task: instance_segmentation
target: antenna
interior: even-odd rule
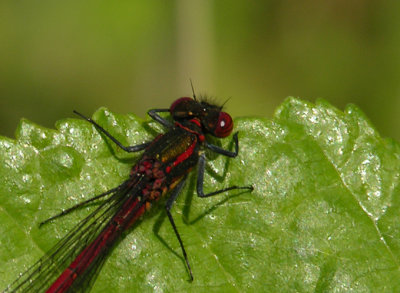
[[[196,96],[193,85],[192,80],[193,79],[189,79],[190,81],[191,86],[194,100],[196,101]]]
[[[232,98],[230,96],[221,106],[220,108],[222,109],[227,102]]]

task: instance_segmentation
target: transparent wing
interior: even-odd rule
[[[3,292],[44,292],[70,264],[79,254],[83,249],[96,239],[96,238],[107,225],[116,213],[130,196],[136,196],[140,188],[138,182],[134,183],[128,180],[119,185],[121,188],[114,192],[110,193],[109,197],[103,202],[89,215],[81,221],[68,233],[51,249],[40,259],[27,270],[19,276],[20,277],[7,287]],[[89,288],[92,279],[100,269],[103,263],[108,251],[102,254],[84,273],[85,277],[79,276],[80,279],[85,281],[75,283],[73,291],[83,291],[86,290],[78,285],[86,284]]]

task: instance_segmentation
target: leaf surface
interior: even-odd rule
[[[242,118],[235,120],[235,130],[239,131],[240,151],[238,158],[230,159],[210,153],[204,190],[209,191],[233,185],[254,185],[254,192],[233,192],[206,199],[197,198],[195,192],[195,175],[190,176],[189,181],[173,208],[173,214],[187,251],[195,279],[190,284],[179,245],[163,209],[164,203],[160,202],[113,249],[94,285],[93,292],[192,292],[242,292],[247,291],[294,292],[329,292],[338,291],[373,292],[398,291],[400,241],[400,198],[399,181],[400,175],[399,144],[391,140],[381,138],[369,121],[357,107],[350,105],[343,112],[320,100],[315,104],[289,97],[277,110],[273,120],[258,118]],[[126,154],[94,129],[89,123],[78,119],[68,119],[57,122],[56,130],[46,129],[25,120],[21,121],[16,133],[16,140],[0,137],[0,287],[5,287],[56,243],[66,232],[93,210],[94,206],[85,207],[39,229],[38,223],[66,208],[116,186],[127,178],[131,167],[140,154]],[[163,129],[154,122],[144,121],[133,115],[117,115],[103,108],[94,114],[94,119],[126,145],[140,144],[151,139]],[[225,148],[233,147],[230,137],[220,143]],[[158,226],[162,241],[153,232]]]

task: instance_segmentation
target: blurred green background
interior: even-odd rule
[[[209,1],[205,0],[145,1],[29,1],[1,0],[0,5],[0,134],[13,137],[19,119],[23,117],[48,127],[53,127],[56,120],[72,116],[73,108],[90,116],[99,106],[105,106],[116,112],[123,113],[133,112],[144,117],[146,110],[155,107],[168,107],[173,100],[180,96],[191,95],[189,78],[193,79],[197,94],[206,93],[222,102],[231,96],[226,109],[234,116],[258,115],[270,118],[276,107],[289,95],[313,100],[321,96],[342,110],[347,103],[356,103],[366,113],[382,134],[400,140],[400,1],[353,0],[265,1]]]

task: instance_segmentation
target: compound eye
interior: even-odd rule
[[[178,118],[179,117],[183,118],[188,116],[191,115],[191,111],[192,105],[194,101],[192,98],[188,97],[183,97],[174,101],[171,105],[169,109],[170,114],[174,117]]]
[[[171,105],[169,109],[170,113],[172,113],[178,109],[187,108],[188,105],[192,103],[193,99],[189,97],[183,97],[174,101]]]
[[[220,112],[217,124],[214,131],[214,135],[217,137],[223,138],[228,136],[232,132],[233,126],[233,122],[231,117],[228,113],[224,112]]]

